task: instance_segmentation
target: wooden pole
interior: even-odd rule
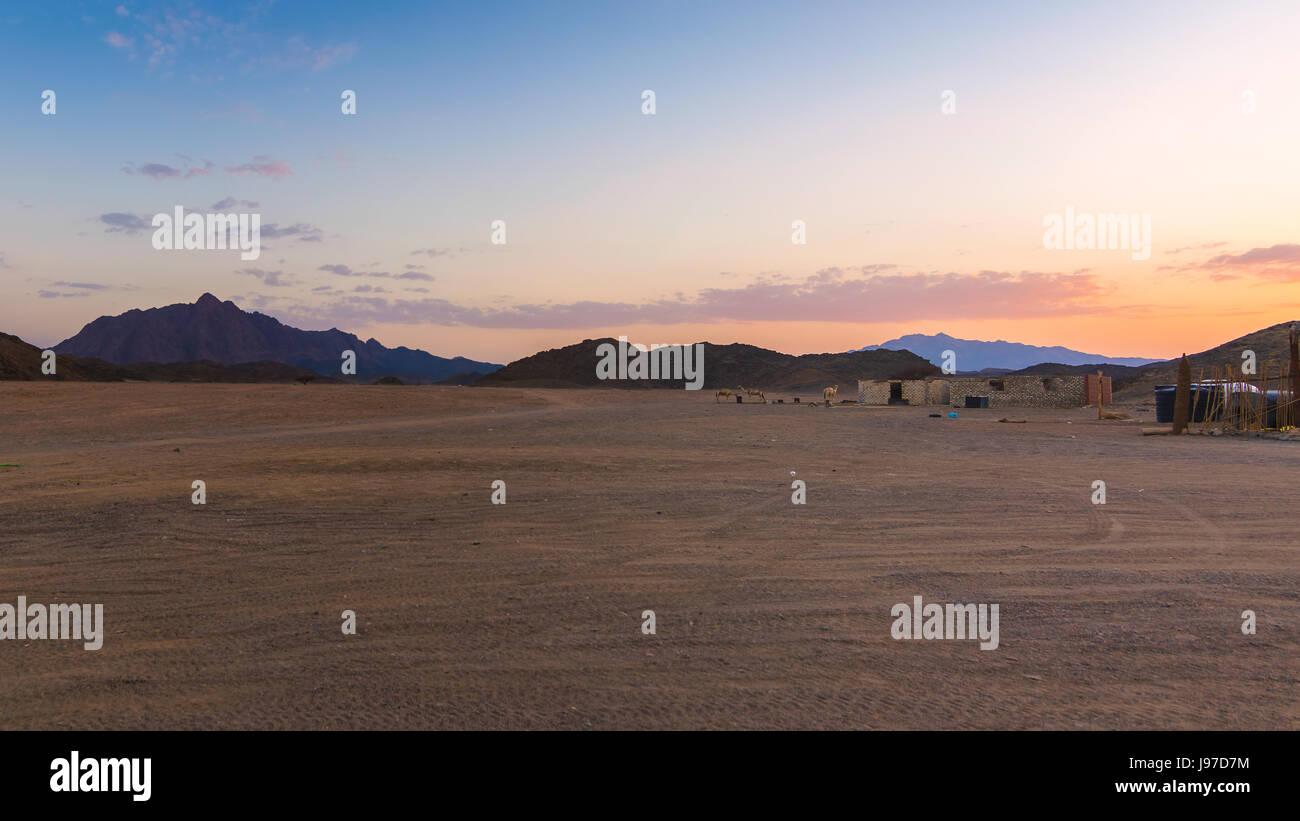
[[[1289,342],[1290,353],[1289,374],[1289,393],[1279,395],[1279,404],[1285,399],[1289,400],[1287,407],[1287,426],[1295,426],[1297,419],[1296,401],[1300,399],[1300,331],[1294,323],[1290,329]]]
[[[1186,432],[1189,414],[1190,385],[1191,381],[1190,366],[1184,353],[1180,362],[1179,367],[1172,431],[1174,435],[1180,435]]]

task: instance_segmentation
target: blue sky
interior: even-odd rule
[[[47,3],[0,11],[0,166],[7,231],[0,235],[1,328],[45,346],[71,335],[96,315],[195,299],[205,290],[305,328],[342,327],[383,341],[500,362],[595,335],[624,333],[645,342],[744,341],[796,353],[857,347],[914,331],[1061,345],[1115,355],[1173,356],[1294,316],[1300,264],[1296,233],[1300,80],[1295,3],[993,4],[943,3]],[[262,214],[267,249],[255,264],[224,252],[159,252],[121,220],[230,201]],[[1153,215],[1156,254],[1142,263],[1110,251],[1046,251],[1041,242],[1043,215],[1066,207]],[[341,90],[357,91],[357,116],[339,113]],[[491,246],[489,223],[506,220],[509,243]],[[41,90],[57,92],[57,114],[40,115]],[[790,243],[793,219],[807,222],[807,245]],[[940,113],[942,91],[956,90],[956,116]],[[640,113],[642,90],[657,93],[656,115]],[[1242,116],[1244,91],[1258,98],[1258,113]]]

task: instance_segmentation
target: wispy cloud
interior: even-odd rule
[[[138,165],[130,162],[124,164],[122,171],[127,174],[147,176],[157,180],[174,179],[188,179],[210,175],[216,164],[209,160],[203,160],[201,165],[196,164],[183,154],[176,154],[187,161],[182,167],[156,162],[147,162]],[[291,176],[293,171],[289,163],[263,156],[256,156],[251,161],[240,164],[224,166],[224,171],[231,176],[253,175],[269,177],[276,180]],[[237,201],[230,197],[231,202]]]
[[[134,40],[116,31],[109,31],[103,36],[103,41],[114,48],[125,50],[131,50]]]
[[[288,287],[297,284],[295,281],[285,279],[282,271],[278,270],[272,271],[268,271],[258,268],[246,268],[235,271],[238,273],[255,277],[260,280],[269,287]]]
[[[130,59],[136,59],[135,43],[137,39],[142,42],[149,68],[161,67],[167,69],[173,67],[178,57],[188,49],[200,54],[237,54],[241,36],[248,36],[244,25],[229,22],[210,12],[203,11],[191,5],[180,6],[168,5],[160,9],[147,8],[133,13],[119,5],[115,11],[126,34],[113,29],[105,35],[105,41],[117,48],[126,51]]]
[[[150,69],[169,71],[180,69],[196,74],[219,77],[228,72],[281,72],[292,70],[319,72],[346,61],[358,52],[357,44],[351,41],[310,43],[300,35],[287,37],[262,25],[271,3],[254,3],[223,8],[220,15],[189,3],[169,4],[157,8],[145,7],[131,10],[119,5],[116,10],[116,28],[105,33],[103,40],[133,60],[137,58],[137,43]]]
[[[65,292],[59,292],[43,289],[37,292],[39,297],[43,299],[65,298],[76,297],[85,297],[89,295],[87,292],[75,292],[71,293]]]
[[[129,213],[112,212],[99,215],[98,221],[108,226],[105,230],[106,233],[120,233],[134,234],[151,229],[151,223],[149,219]]]
[[[253,209],[259,206],[259,202],[237,199],[232,196],[229,196],[210,206],[208,210],[213,211],[224,211],[228,209],[235,208]]]
[[[1240,254],[1219,254],[1198,265],[1183,266],[1183,270],[1198,269],[1212,271],[1211,279],[1217,281],[1236,279],[1246,276],[1286,281],[1300,281],[1300,244],[1284,243],[1265,247],[1257,247]]]
[[[260,228],[261,238],[268,239],[295,238],[302,242],[323,242],[323,230],[315,226],[304,223],[297,223],[281,228],[278,223],[268,223]]]
[[[459,253],[465,253],[468,249],[462,248],[456,250],[448,248],[425,248],[423,249],[417,249],[411,252],[411,255],[425,255],[432,258],[436,258],[444,256],[454,257]]]
[[[357,51],[356,43],[345,42],[337,44],[323,46],[314,49],[303,44],[306,51],[307,58],[313,71],[321,71],[335,64],[350,59]]]
[[[853,269],[827,268],[793,283],[773,275],[760,277],[744,287],[704,289],[693,296],[681,295],[639,303],[588,301],[554,304],[519,304],[497,308],[460,305],[438,298],[394,299],[355,297],[314,306],[296,306],[295,316],[339,326],[381,323],[459,325],[486,328],[537,329],[578,329],[634,325],[733,322],[868,322],[937,319],[1018,319],[1091,314],[1107,311],[1098,301],[1110,291],[1094,274],[983,271],[972,274],[895,274],[873,273],[880,266],[863,266]],[[344,276],[364,276],[343,265],[325,266],[321,269]]]
[[[328,264],[320,266],[318,270],[344,277],[360,277],[409,280],[434,281],[435,278],[431,275],[417,271],[410,270],[397,274],[385,271],[355,271],[345,264]]]
[[[128,174],[147,176],[157,180],[168,179],[188,179],[196,177],[208,176],[215,165],[209,161],[205,161],[203,166],[190,165],[180,168],[161,163],[151,162],[145,163],[138,166],[132,163],[125,164],[121,171]]]
[[[293,174],[292,169],[287,162],[271,160],[265,157],[255,157],[254,161],[235,166],[225,166],[226,173],[235,176],[248,174],[269,177],[273,179],[281,179]]]
[[[1174,255],[1191,250],[1208,250],[1225,246],[1229,243],[1220,241],[1218,242],[1209,242],[1196,245],[1184,246],[1166,251],[1167,254]]]
[[[60,293],[47,290],[42,293],[52,295],[44,298],[51,298],[55,296],[87,296],[90,292],[121,291],[129,292],[140,290],[139,286],[130,284],[107,284],[92,282],[78,282],[61,280],[48,283],[48,287],[74,291],[77,293]]]

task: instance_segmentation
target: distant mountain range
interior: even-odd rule
[[[1017,370],[1044,363],[1053,363],[1072,366],[1079,365],[1104,364],[1138,367],[1161,361],[1157,359],[1133,357],[1111,357],[1081,352],[1058,346],[1044,347],[1004,341],[985,341],[961,339],[941,333],[933,335],[912,334],[858,350],[909,350],[936,365],[942,365],[943,352],[950,349],[956,353],[956,366],[959,372],[976,372],[990,369]]]
[[[164,364],[148,363],[117,365],[100,359],[61,354],[54,359],[55,373],[43,373],[43,351],[13,335],[0,333],[0,380],[37,381],[87,381],[104,382],[127,381],[176,382],[240,382],[245,383],[334,382],[339,380],[320,376],[313,371],[275,362],[263,361],[226,365],[210,361],[199,361]]]
[[[0,333],[0,380],[228,382],[368,382],[531,387],[682,388],[682,380],[601,381],[596,374],[597,347],[614,339],[592,339],[525,357],[504,367],[458,357],[447,359],[409,348],[390,348],[339,330],[303,331],[205,294],[197,301],[99,318],[56,347],[57,375],[43,375],[41,350],[12,335]],[[1064,348],[966,340],[941,335],[911,335],[856,351],[795,356],[744,344],[705,344],[704,391],[745,386],[767,390],[807,391],[838,384],[844,396],[852,396],[858,379],[907,379],[938,375],[943,350],[955,350],[959,372],[1046,374],[1091,373],[1098,369],[1113,378],[1117,399],[1148,399],[1152,385],[1173,382],[1177,360],[1101,357]],[[1294,323],[1285,321],[1189,356],[1194,378],[1224,365],[1240,367],[1243,351],[1253,351],[1262,368],[1275,376],[1288,360],[1287,334]],[[344,349],[357,353],[357,377],[342,377],[339,367]],[[1005,356],[992,366],[979,352],[992,350]]]
[[[736,389],[742,385],[766,390],[819,391],[828,386],[838,384],[844,398],[857,397],[857,379],[918,378],[939,374],[939,369],[911,352],[886,350],[856,352],[791,355],[744,344],[717,345],[705,342],[704,347],[703,391],[714,391],[720,388]],[[597,376],[598,347],[603,343],[618,344],[614,339],[589,339],[573,345],[541,352],[514,362],[476,381],[477,386],[547,387],[683,388],[683,380],[600,380]]]
[[[396,376],[408,382],[435,382],[454,377],[463,380],[466,373],[488,374],[502,366],[459,357],[445,358],[407,347],[388,348],[372,338],[363,342],[358,336],[334,328],[327,331],[304,331],[257,312],[246,312],[230,301],[222,301],[206,292],[193,304],[181,303],[144,310],[134,309],[114,317],[103,316],[86,325],[79,333],[53,347],[55,353],[95,358],[116,364],[191,362],[205,360],[224,365],[269,361],[309,370],[328,377],[339,377],[343,351],[350,350],[356,354],[357,381],[371,381],[383,376]]]

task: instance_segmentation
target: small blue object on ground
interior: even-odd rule
[[[958,418],[958,414],[955,412],[949,412],[948,417],[951,418]]]

